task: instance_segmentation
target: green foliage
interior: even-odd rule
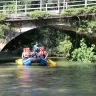
[[[93,21],[84,20],[80,21],[80,23],[77,21],[73,23],[75,25],[73,25],[77,30],[77,32],[88,33],[89,32],[88,28],[90,28],[94,34],[95,32],[96,34],[96,22],[94,21]]]
[[[95,61],[95,56],[93,51],[95,47],[94,43],[93,45],[92,43],[91,47],[87,47],[86,43],[85,45],[85,40],[83,38],[80,42],[80,48],[75,49],[72,53],[72,60],[83,62],[91,62]]]
[[[72,44],[69,39],[71,38],[68,36],[66,36],[64,41],[59,43],[58,47],[57,45],[57,50],[60,55],[61,53],[61,55],[66,57],[67,58],[70,54],[69,53],[72,46]]]
[[[88,28],[88,21],[86,20],[82,20],[77,28],[77,32],[87,33],[88,31],[87,26]]]
[[[79,8],[73,9],[75,8],[71,8],[63,11],[61,13],[62,16],[72,16],[81,15],[85,14],[96,13],[96,6],[92,6],[92,7]]]
[[[15,12],[15,4],[16,3],[12,2],[9,4],[4,5],[5,9],[7,14],[14,14]]]
[[[47,18],[51,16],[48,12],[36,10],[37,11],[34,11],[28,14],[27,15],[34,19],[38,19]]]
[[[91,35],[92,33],[96,33],[96,24],[95,19],[96,21],[96,15],[93,15],[90,19],[92,20],[89,21],[87,17],[86,19],[86,15],[91,14],[96,14],[96,6],[90,6],[92,7],[78,8],[74,8],[76,9],[71,8],[63,11],[61,13],[62,16],[72,16],[85,15],[84,19],[85,18],[85,20],[83,19],[81,20],[78,18],[79,21],[73,21],[72,24],[74,27],[75,29],[76,27],[76,31],[79,32],[85,33],[89,33],[89,29],[88,31],[89,27],[92,31],[91,30]]]
[[[8,24],[0,24],[0,38],[2,39],[6,38],[5,34],[4,34],[7,29],[8,31]]]
[[[91,28],[92,32],[96,33],[96,21],[90,21],[92,22],[88,22],[88,28]]]
[[[54,52],[53,50],[55,50],[57,45],[60,39],[61,40],[62,37],[63,37],[64,33],[61,33],[61,32],[55,29],[52,28],[47,28],[45,27],[45,28],[41,28],[38,30],[39,31],[38,34],[39,34],[39,38],[40,38],[39,42],[42,42],[42,44],[41,45],[46,46],[46,48],[48,48],[49,50]],[[62,37],[61,37],[61,34],[62,34]],[[61,37],[61,38],[60,37]],[[51,49],[52,49],[52,50]]]
[[[66,10],[65,10],[61,12],[61,15],[64,16],[70,16],[79,15],[84,13],[85,15],[85,9],[84,8],[80,8],[76,9],[71,8]]]
[[[0,15],[0,21],[3,21],[5,18],[5,14],[4,16],[1,12]]]
[[[96,13],[96,6],[91,6],[93,7],[86,7],[86,12],[85,13],[87,14]]]

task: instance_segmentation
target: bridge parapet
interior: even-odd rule
[[[26,2],[22,2],[25,0],[16,0],[12,1],[14,0],[7,1],[1,0],[0,3],[0,12],[2,12],[7,15],[13,13],[16,15],[19,13],[22,15],[27,14],[29,12],[33,12],[31,11],[37,10],[51,12],[55,14],[59,14],[62,10],[66,10],[70,8],[79,8],[83,7],[96,5],[96,0],[78,0],[80,1],[76,0],[56,0],[59,2],[51,2],[49,3],[44,0],[30,0],[31,3]],[[13,10],[8,10],[10,8]],[[36,3],[33,2],[35,1]],[[54,0],[50,0],[52,1]],[[53,11],[55,12],[52,12]]]

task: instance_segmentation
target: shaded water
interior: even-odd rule
[[[0,96],[95,96],[96,92],[96,65],[94,64],[78,64],[80,63],[75,64],[73,64],[77,62],[70,62],[59,60],[61,61],[55,61],[57,62],[57,66],[52,68],[45,66],[46,67],[40,66],[21,66],[13,63],[1,64],[0,65]]]

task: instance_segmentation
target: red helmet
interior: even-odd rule
[[[41,47],[40,50],[44,51],[45,50],[44,47]]]

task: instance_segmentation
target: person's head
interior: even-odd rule
[[[38,42],[36,42],[36,45],[38,45]]]
[[[25,51],[30,52],[30,48],[29,47],[25,49],[27,50]]]
[[[44,47],[40,47],[40,51],[44,51],[45,50]]]

